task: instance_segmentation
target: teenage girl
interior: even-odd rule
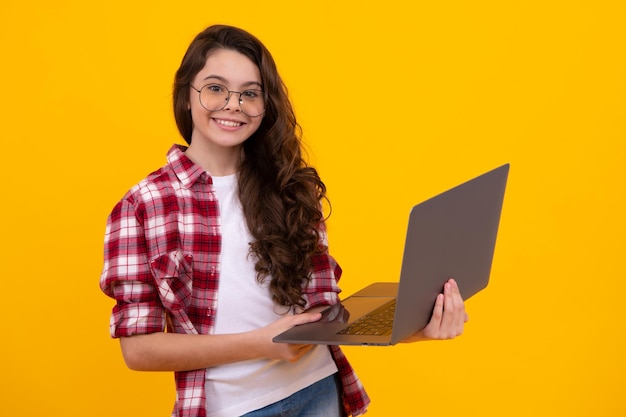
[[[107,221],[101,290],[117,301],[111,316],[110,335],[120,339],[122,354],[129,369],[175,372],[177,396],[172,417],[286,416],[335,417],[364,414],[370,400],[339,346],[272,343],[272,337],[298,324],[320,320],[320,314],[304,312],[312,307],[338,303],[340,267],[328,252],[321,202],[325,197],[325,186],[315,169],[307,165],[302,156],[300,133],[286,90],[270,53],[256,37],[236,27],[215,25],[199,33],[190,45],[175,76],[173,99],[175,121],[187,146],[173,145],[167,155],[167,164],[134,186],[113,209]],[[456,337],[461,334],[467,317],[456,283],[450,279],[437,300],[430,324],[405,342]]]

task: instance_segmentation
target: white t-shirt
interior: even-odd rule
[[[253,256],[249,254],[249,243],[252,239],[245,222],[237,193],[237,182],[236,175],[213,178],[214,189],[219,203],[222,243],[216,324],[214,328],[214,334],[240,333],[263,327],[281,318],[289,309],[274,304],[269,291],[270,276],[261,284],[257,281]],[[326,346],[319,345],[312,349],[295,363],[275,360],[251,360],[208,368],[206,375],[207,412],[209,417],[229,417],[247,413],[278,401],[336,372],[337,368]]]

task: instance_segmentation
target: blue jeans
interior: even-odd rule
[[[241,417],[341,417],[340,401],[338,387],[335,375],[331,375],[305,388],[282,400],[246,414]]]

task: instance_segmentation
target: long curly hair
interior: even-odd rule
[[[271,276],[270,289],[275,302],[284,306],[305,306],[302,290],[310,278],[314,257],[326,250],[319,235],[324,221],[321,202],[327,200],[326,189],[315,168],[308,166],[303,157],[301,138],[301,129],[297,122],[286,88],[278,72],[271,54],[257,38],[242,29],[224,25],[215,25],[209,27],[197,35],[191,43],[176,73],[173,91],[173,102],[175,119],[182,137],[190,145],[193,123],[189,108],[190,86],[198,72],[203,68],[210,53],[217,49],[231,49],[243,54],[256,64],[260,71],[265,101],[265,112],[260,128],[243,143],[243,157],[238,173],[238,188],[244,216],[253,238],[249,251],[255,256],[257,279],[261,282]]]

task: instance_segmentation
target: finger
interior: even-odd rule
[[[300,350],[300,352],[305,353],[312,349],[315,346],[311,344],[304,344],[306,345],[301,345]]]
[[[307,344],[300,344],[298,345],[291,345],[292,349],[292,353],[293,355],[290,361],[294,362],[298,360],[303,356],[310,350],[312,349],[313,345]]]
[[[301,313],[303,314],[299,314],[292,316],[294,319],[293,324],[298,325],[317,321],[321,319],[322,315],[321,313]]]
[[[444,284],[443,312],[443,316],[441,324],[442,330],[447,338],[452,329],[456,330],[456,322],[454,313],[455,311],[455,299],[452,293],[452,285],[449,281]]]
[[[308,350],[311,346],[310,344],[291,344],[289,345],[291,349],[291,350],[295,352],[299,352]]]
[[[452,296],[454,300],[454,310],[456,336],[462,334],[466,317],[464,302],[457,283],[451,278],[451,290]]]
[[[437,296],[433,310],[432,316],[430,321],[427,327],[434,327],[438,332],[441,325],[443,316],[444,306],[444,295],[441,293],[437,295]]]

